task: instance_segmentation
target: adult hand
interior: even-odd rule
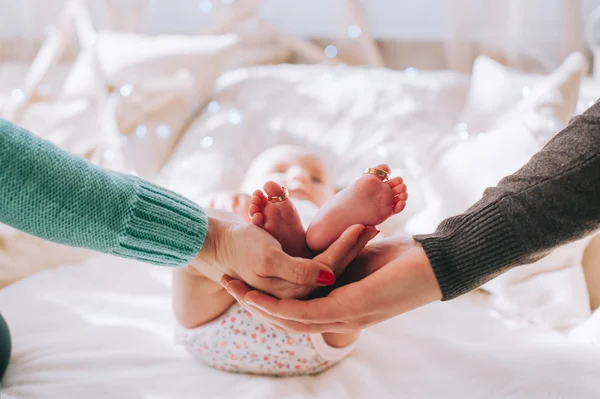
[[[343,270],[357,255],[364,247],[376,230],[372,227],[365,228],[361,225],[352,226],[326,251],[313,259],[294,258],[283,252],[280,243],[268,233],[257,226],[227,221],[210,217],[207,237],[204,246],[191,266],[217,282],[224,274],[245,282],[255,288],[281,298],[295,298],[305,296],[319,286],[333,285],[337,279],[331,270]]]
[[[249,310],[269,323],[290,332],[298,333],[349,332],[362,329],[442,298],[441,292],[428,258],[420,245],[412,239],[394,237],[368,246],[348,269],[346,273],[349,284],[335,289],[326,297],[305,301],[290,299],[278,299],[252,289],[242,282],[223,276],[221,283],[231,295]]]

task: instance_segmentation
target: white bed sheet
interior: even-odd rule
[[[65,266],[53,271],[43,272],[0,291],[0,307],[10,326],[14,339],[14,356],[1,393],[2,399],[41,398],[130,398],[134,399],[193,398],[435,398],[597,398],[600,390],[600,348],[573,342],[553,331],[533,326],[508,327],[481,308],[463,300],[435,304],[368,329],[351,357],[332,369],[316,377],[280,379],[230,374],[214,370],[197,363],[171,341],[173,320],[170,309],[170,271],[108,256],[96,256],[82,265]]]

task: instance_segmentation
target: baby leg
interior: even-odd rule
[[[173,274],[172,304],[176,320],[182,326],[186,328],[194,328],[202,325],[214,319],[224,313],[235,301],[220,284],[215,282],[196,270],[192,266],[188,266],[180,269],[174,269]]]

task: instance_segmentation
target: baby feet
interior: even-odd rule
[[[264,184],[263,188],[267,196],[260,190],[256,190],[253,194],[248,211],[250,217],[253,224],[263,228],[279,241],[284,251],[291,256],[307,258],[311,258],[312,254],[306,243],[306,235],[296,208],[290,200],[286,200],[279,202],[272,202],[266,197],[278,197],[283,195],[283,188],[272,180]]]
[[[280,242],[284,251],[292,256],[305,257],[313,256],[311,250],[318,253],[325,250],[350,226],[356,224],[362,224],[366,226],[375,226],[383,222],[392,215],[400,212],[404,209],[408,195],[402,178],[396,177],[384,182],[380,177],[366,173],[349,186],[337,194],[321,208],[312,222],[307,232],[305,232],[296,209],[291,201],[271,202],[267,197],[280,197],[283,193],[283,188],[277,183],[270,181],[263,186],[264,192],[258,189],[253,193],[249,213],[252,223],[263,228]],[[390,167],[384,164],[375,167],[390,173]]]
[[[408,195],[402,178],[396,177],[384,182],[380,177],[370,174],[364,174],[349,186],[337,194],[321,208],[309,227],[306,236],[308,247],[315,252],[321,252],[328,248],[350,225],[361,224],[367,226],[375,226],[383,222],[389,217],[402,211],[405,207]],[[390,173],[389,165],[382,164],[375,167]]]

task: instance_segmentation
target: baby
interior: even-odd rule
[[[257,190],[251,195],[232,193],[213,197],[209,205],[228,208],[245,220],[263,228],[280,242],[284,251],[292,256],[310,258],[326,249],[351,225],[376,226],[404,209],[407,198],[406,186],[400,177],[388,180],[389,168],[386,164],[370,168],[348,187],[336,194],[325,164],[319,157],[302,148],[293,146],[276,146],[265,151],[256,158],[248,170],[241,191],[264,183],[263,191]],[[173,290],[173,304],[176,317],[181,326],[176,338],[194,357],[215,368],[228,371],[277,376],[305,375],[318,373],[338,362],[351,353],[360,333],[290,334],[276,331],[239,306],[231,296],[217,283],[189,267],[174,271]]]

